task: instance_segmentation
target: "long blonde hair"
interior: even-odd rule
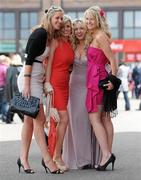
[[[109,28],[106,18],[105,13],[102,8],[101,8],[98,6],[93,6],[89,8],[85,11],[84,15],[84,19],[88,13],[90,13],[96,21],[97,28],[98,28],[105,32],[109,38],[111,38],[111,34]]]
[[[74,21],[73,22],[73,29],[72,40],[72,44],[74,51],[76,49],[78,44],[79,44],[79,41],[75,35],[75,26],[79,23],[83,24],[86,29],[86,34],[84,38],[84,49],[86,50],[87,49],[89,45],[92,40],[92,38],[89,34],[87,30],[87,27],[84,21],[79,19],[78,19]]]
[[[45,10],[45,12],[41,20],[41,21],[40,25],[36,26],[33,30],[34,30],[40,27],[44,28],[48,33],[48,41],[49,43],[52,39],[53,38],[59,36],[58,34],[59,32],[57,29],[55,32],[52,26],[51,20],[55,13],[58,12],[62,12],[64,15],[64,12],[62,8],[58,6],[52,6],[47,10]]]

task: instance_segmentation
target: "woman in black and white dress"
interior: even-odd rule
[[[46,118],[44,113],[42,100],[43,96],[43,80],[45,73],[43,65],[43,61],[49,54],[49,46],[52,40],[58,31],[61,27],[63,19],[63,10],[59,7],[51,7],[45,14],[42,21],[41,25],[33,31],[28,40],[26,48],[25,64],[22,71],[19,76],[18,81],[19,89],[22,93],[24,97],[34,96],[40,98],[40,109],[39,113],[37,117],[34,121],[31,117],[27,116],[24,117],[24,122],[22,132],[21,148],[20,157],[17,162],[19,169],[19,173],[21,166],[25,173],[30,173],[31,175],[35,171],[31,169],[28,160],[28,155],[32,137],[33,131],[34,132],[35,139],[40,149],[43,159],[42,164],[46,171],[47,172],[58,174],[60,171],[52,160],[52,159],[47,149],[47,147],[44,132],[44,123]]]

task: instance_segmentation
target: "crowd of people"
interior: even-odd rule
[[[17,84],[17,78],[22,68],[22,60],[19,54],[11,54],[10,56],[0,55],[0,119],[4,122],[8,124],[13,122],[14,120],[14,113],[10,111],[10,102],[14,95],[19,92]],[[23,115],[20,113],[18,114],[21,120],[22,122],[23,120]]]
[[[87,9],[84,14],[84,19],[72,21],[70,17],[66,16],[62,8],[57,6],[51,6],[44,14],[41,23],[33,29],[31,34],[27,42],[25,53],[25,61],[23,67],[18,55],[14,55],[9,63],[9,58],[5,56],[0,56],[0,96],[1,100],[0,108],[3,120],[10,124],[13,120],[14,114],[10,111],[8,102],[12,99],[16,92],[21,92],[24,97],[34,96],[40,98],[40,110],[36,120],[30,117],[22,114],[18,114],[23,123],[21,138],[21,149],[17,164],[20,171],[21,167],[25,173],[32,174],[36,172],[30,166],[28,157],[33,133],[42,155],[41,163],[47,173],[56,174],[61,174],[70,169],[80,169],[93,168],[99,171],[105,171],[110,163],[113,171],[116,158],[113,152],[112,145],[113,145],[114,131],[111,119],[111,112],[117,109],[117,95],[113,104],[109,104],[109,99],[113,94],[118,93],[117,76],[121,78],[122,68],[118,69],[115,59],[110,46],[111,42],[111,34],[106,19],[104,10],[98,6],[94,6]],[[52,156],[48,150],[45,136],[44,127],[47,118],[44,108],[44,98],[49,95],[53,97],[53,105],[57,110],[59,117],[59,121],[56,125],[56,134],[55,145]],[[99,81],[109,77],[108,82],[104,84],[103,89],[99,87]],[[126,110],[130,110],[130,105],[127,98],[126,90],[123,92],[126,99]],[[106,70],[108,66],[110,69]],[[104,100],[106,95],[106,101]]]

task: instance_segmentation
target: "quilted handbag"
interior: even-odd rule
[[[10,110],[13,112],[17,113],[19,112],[25,115],[29,116],[33,118],[36,118],[39,112],[40,99],[36,97],[32,96],[31,96],[28,98],[23,97],[21,93],[17,93],[19,94],[16,94],[13,98],[10,103]]]

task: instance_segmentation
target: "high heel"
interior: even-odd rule
[[[21,159],[19,158],[18,157],[17,164],[19,168],[19,174],[20,172],[21,167],[22,167],[25,173],[30,174],[34,174],[35,173],[33,169],[25,169],[22,163],[21,164]]]
[[[107,167],[111,162],[112,164],[112,170],[114,170],[114,165],[116,158],[114,154],[111,154],[110,158],[108,160],[105,164],[101,166],[102,165],[97,165],[99,166],[95,169],[98,171],[105,171]]]
[[[58,168],[63,172],[70,170],[69,169],[66,165],[62,165],[60,161],[56,160],[53,160]]]
[[[51,171],[45,164],[44,160],[42,158],[42,165],[45,169],[46,173],[55,174],[62,174],[63,173],[60,169],[54,170],[56,171]],[[50,161],[50,160],[49,159],[49,161]]]

